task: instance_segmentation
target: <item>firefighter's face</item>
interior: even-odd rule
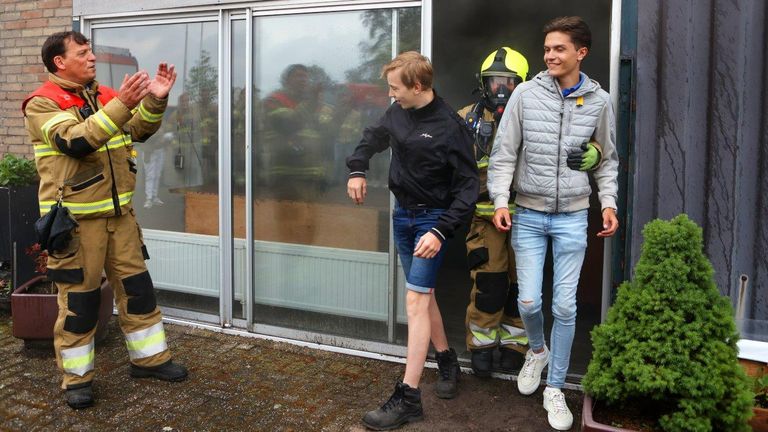
[[[79,45],[72,38],[65,40],[65,54],[53,58],[58,70],[55,74],[67,80],[83,85],[87,84],[95,79],[96,75],[96,58],[89,44]]]
[[[397,68],[387,73],[387,81],[389,89],[388,95],[395,100],[396,103],[400,104],[403,109],[415,108],[420,101],[419,96],[422,90],[419,82],[413,88],[408,88],[403,84],[401,76],[401,68]]]

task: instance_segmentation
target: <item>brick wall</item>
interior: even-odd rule
[[[47,73],[41,61],[40,51],[45,38],[52,33],[72,29],[72,0],[0,0],[0,156],[9,153],[33,158],[33,150],[24,128],[23,117],[20,109],[23,98],[47,78]]]

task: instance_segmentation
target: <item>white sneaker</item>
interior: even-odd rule
[[[539,387],[541,380],[541,375],[544,368],[548,364],[550,353],[546,346],[544,348],[545,357],[538,359],[535,357],[532,348],[527,351],[525,362],[517,378],[517,384],[519,392],[524,395],[529,395],[534,393]]]
[[[144,203],[143,207],[146,208],[150,208],[154,205],[153,204],[151,199],[147,199]]]
[[[155,197],[152,199],[152,203],[155,205],[162,205],[165,203],[157,197]]]
[[[573,416],[566,403],[564,395],[560,389],[548,387],[543,391],[543,405],[548,413],[548,422],[552,428],[563,431],[571,429],[573,422]]]

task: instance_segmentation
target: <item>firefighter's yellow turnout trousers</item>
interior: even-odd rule
[[[466,244],[471,278],[473,283],[466,315],[466,342],[468,350],[491,348],[500,345],[505,348],[513,349],[525,354],[528,341],[518,312],[515,263],[508,232],[499,232],[489,219],[475,215],[466,240]]]
[[[486,349],[500,346],[526,353],[528,341],[522,321],[519,317],[517,304],[516,273],[514,255],[511,247],[509,234],[497,231],[493,223],[494,205],[490,200],[487,189],[487,169],[496,129],[493,113],[482,108],[482,120],[492,124],[493,132],[485,145],[481,144],[476,131],[474,148],[480,180],[480,189],[475,212],[466,242],[468,264],[473,285],[465,319],[466,329],[466,344],[468,350]],[[467,119],[470,112],[478,112],[479,105],[467,105],[458,112],[461,117]],[[469,121],[470,127],[475,124]]]
[[[114,291],[120,325],[125,337],[130,361],[137,366],[147,367],[160,365],[170,359],[162,322],[162,316],[156,304],[153,285],[144,261],[148,257],[139,226],[132,210],[122,215],[104,218],[81,219],[67,250],[55,252],[48,257],[48,277],[55,282],[58,289],[59,314],[54,329],[54,344],[58,366],[63,372],[62,388],[92,381],[94,376],[94,339],[100,302],[102,269],[106,271],[107,277]]]

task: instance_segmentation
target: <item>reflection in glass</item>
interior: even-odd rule
[[[161,129],[145,142],[136,144],[139,166],[134,204],[137,218],[144,231],[144,239],[151,257],[147,264],[158,292],[158,300],[161,305],[218,313],[219,278],[218,217],[218,109],[217,24],[213,22],[193,23],[95,29],[93,33],[94,50],[97,57],[97,80],[105,85],[118,89],[124,76],[143,69],[153,75],[161,60],[175,65],[178,77],[170,94]]]
[[[254,292],[256,321],[290,327],[383,340],[386,334],[389,231],[389,193],[386,185],[388,161],[387,154],[379,156],[371,168],[368,195],[365,206],[354,206],[346,196],[347,171],[344,160],[357,144],[365,127],[378,119],[389,105],[386,84],[379,76],[381,67],[392,58],[392,13],[415,17],[407,28],[411,38],[401,44],[418,47],[420,37],[418,9],[381,10],[255,17],[253,40],[253,191],[255,271]],[[236,195],[244,196],[245,139],[244,134],[244,66],[236,54],[233,66],[233,186]],[[244,220],[244,202],[234,196],[236,256],[239,241],[246,237],[237,220]],[[235,53],[239,52],[245,44],[240,38],[245,28],[236,22],[233,28]],[[245,261],[236,261],[235,274],[244,273]]]

